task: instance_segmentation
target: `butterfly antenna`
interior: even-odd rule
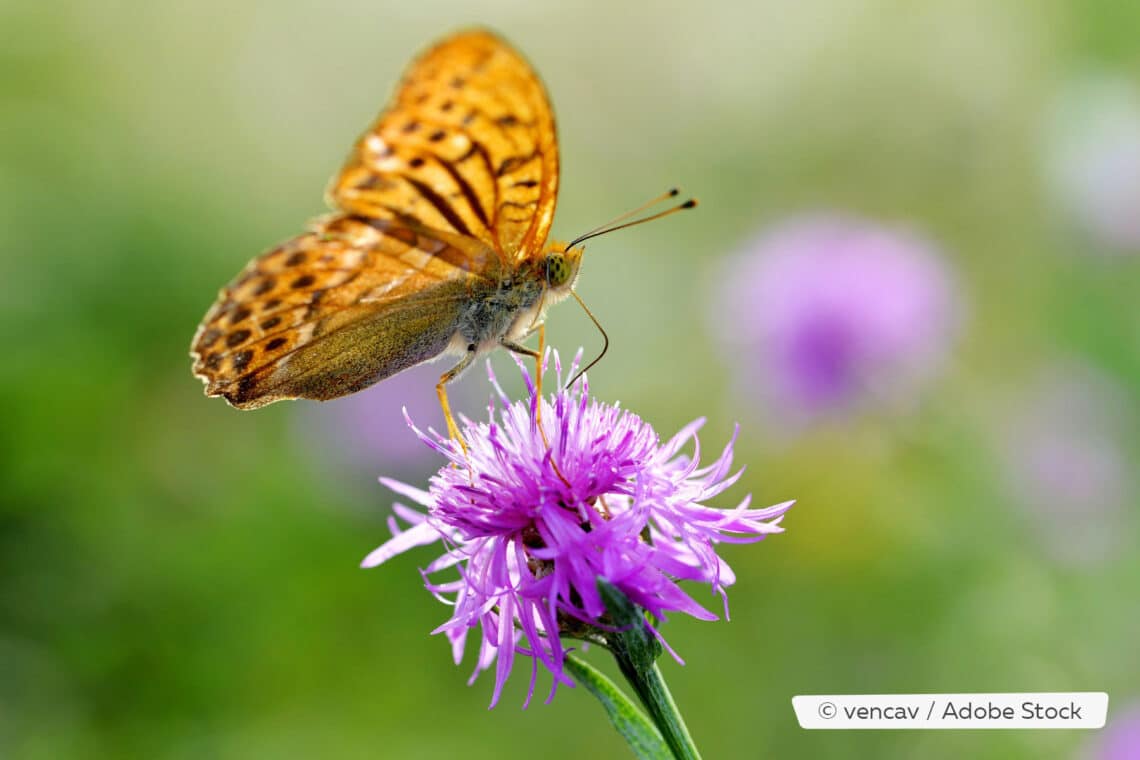
[[[566,251],[587,240],[601,235],[661,218],[682,210],[698,206],[696,199],[690,199],[676,206],[636,220],[626,222],[625,220],[679,194],[679,188],[673,188],[665,193],[638,207],[619,216],[600,226],[581,235],[566,246]]]
[[[588,364],[577,372],[565,386],[569,388],[590,369],[596,365],[604,356],[607,352],[609,347],[609,340],[608,335],[597,319],[592,313],[581,298],[575,291],[571,289],[570,293],[584,310],[588,316],[602,334],[604,342],[603,347],[599,355]]]
[[[638,207],[626,212],[587,232],[583,235],[591,235],[616,223],[620,222],[661,202],[677,196],[680,192],[679,188],[674,187],[663,194],[653,199]]]

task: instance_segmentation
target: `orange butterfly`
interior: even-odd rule
[[[594,230],[568,245],[546,241],[553,217],[558,183],[558,152],[553,112],[542,84],[526,62],[502,40],[485,31],[467,31],[443,40],[411,65],[388,108],[357,143],[340,175],[331,183],[326,200],[337,210],[312,224],[310,230],[256,258],[220,294],[198,328],[191,347],[195,375],[205,382],[207,396],[222,396],[236,408],[254,409],[285,398],[334,399],[449,352],[461,355],[459,363],[441,376],[437,389],[451,436],[458,438],[444,387],[480,354],[499,346],[538,359],[540,352],[545,308],[573,293],[583,250],[578,242],[618,227]],[[537,331],[540,351],[524,347],[520,341]],[[696,204],[691,201],[650,218]]]

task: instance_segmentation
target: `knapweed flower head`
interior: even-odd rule
[[[451,617],[435,631],[446,634],[458,664],[471,634],[479,637],[474,677],[495,665],[494,706],[518,656],[531,659],[530,702],[540,665],[553,675],[552,698],[559,683],[573,683],[563,671],[568,638],[611,630],[596,582],[602,577],[661,623],[674,611],[707,621],[718,618],[677,585],[680,580],[707,584],[728,609],[726,591],[736,578],[716,550],[717,543],[751,543],[782,530],[777,524],[792,502],[753,510],[747,497],[733,509],[718,509],[704,504],[736,482],[742,472],[732,472],[732,440],[708,466],[699,466],[698,420],[664,442],[647,422],[620,407],[591,399],[585,380],[565,388],[555,353],[558,388],[551,398],[540,398],[524,368],[529,399],[511,402],[488,370],[497,395],[487,422],[462,421],[461,430],[468,450],[432,431],[413,428],[420,439],[449,460],[431,480],[427,491],[383,478],[383,483],[424,510],[396,504],[393,511],[410,527],[401,528],[394,516],[389,523],[394,536],[365,559],[362,566],[373,567],[412,547],[441,542],[445,552],[422,571],[427,589],[454,608]],[[681,452],[691,441],[696,448],[691,456]],[[542,431],[535,423],[540,403]]]
[[[871,403],[894,405],[908,401],[945,359],[960,319],[961,304],[950,272],[934,246],[917,235],[846,216],[822,214],[793,218],[762,234],[728,263],[716,294],[711,324],[737,369],[741,394],[774,416],[797,422]]]

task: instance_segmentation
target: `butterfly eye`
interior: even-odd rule
[[[553,287],[559,287],[567,283],[571,277],[571,269],[565,257],[559,253],[551,253],[546,258],[546,278],[549,285]]]

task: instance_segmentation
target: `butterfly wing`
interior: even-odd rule
[[[312,229],[256,258],[221,293],[200,326],[192,344],[195,374],[205,382],[207,395],[222,396],[239,408],[256,408],[284,398],[330,399],[346,395],[444,352],[453,336],[462,307],[490,283],[479,274],[498,265],[493,251],[465,246],[465,250],[385,220],[359,220],[336,215],[317,223]]]
[[[329,188],[330,202],[341,210],[307,232],[257,258],[224,290],[202,322],[191,346],[195,372],[206,384],[207,395],[222,395],[235,406],[252,409],[285,398],[327,399],[345,395],[444,352],[453,339],[464,308],[487,297],[504,274],[541,250],[552,222],[558,181],[558,157],[553,116],[544,88],[526,62],[504,42],[485,31],[459,33],[437,45],[412,64],[388,109],[357,143],[344,168]]]
[[[552,224],[558,185],[558,153],[553,113],[543,85],[525,60],[504,41],[485,31],[468,31],[449,37],[410,65],[389,107],[358,141],[342,171],[329,187],[329,202],[348,213],[379,219],[401,220],[418,229],[430,229],[479,240],[497,253],[503,266],[515,265],[541,251]]]

